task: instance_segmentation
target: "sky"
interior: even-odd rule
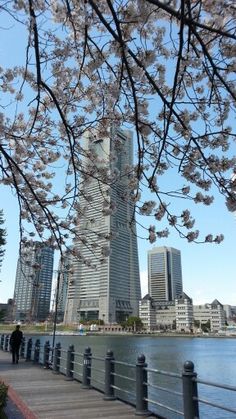
[[[138,239],[141,284],[143,296],[148,292],[147,278],[147,251],[156,246],[169,246],[177,248],[181,251],[181,255],[184,292],[188,294],[193,300],[193,304],[201,304],[211,302],[216,298],[223,304],[236,305],[235,266],[233,262],[235,257],[236,223],[236,219],[234,215],[227,210],[223,200],[219,196],[213,205],[205,208],[196,205],[196,223],[201,232],[206,234],[210,232],[214,234],[221,233],[225,235],[225,240],[220,244],[201,244],[189,243],[185,240],[180,238],[173,232],[168,239],[162,239],[152,245],[146,240],[142,239]],[[8,298],[13,298],[16,269],[19,247],[19,224],[17,202],[10,190],[5,186],[0,186],[0,208],[4,210],[5,226],[7,230],[7,240],[6,251],[0,275],[0,303],[7,302]],[[55,255],[55,260],[54,269],[57,270],[58,255]]]
[[[214,235],[222,233],[226,239],[220,244],[201,244],[189,243],[173,232],[167,239],[162,239],[151,245],[147,240],[138,239],[141,283],[143,296],[147,293],[147,251],[156,246],[170,246],[179,249],[181,253],[183,280],[183,289],[193,300],[194,304],[211,302],[216,298],[223,304],[236,305],[235,266],[233,262],[235,257],[236,225],[236,216],[228,212],[222,197],[218,196],[210,207],[202,207],[198,205],[193,208],[194,215],[197,220],[196,226],[204,236],[210,233]],[[13,297],[16,269],[19,247],[19,225],[17,201],[8,188],[0,185],[0,209],[4,210],[5,224],[7,231],[7,242],[5,255],[0,274],[0,302],[4,302]],[[25,36],[19,26],[12,26],[12,22],[8,22],[0,16],[1,35],[3,42],[0,51],[0,61],[2,65],[12,65],[24,60],[24,44]],[[57,269],[58,258],[56,254],[54,268]],[[141,231],[137,232],[142,235]]]

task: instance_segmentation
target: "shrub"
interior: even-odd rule
[[[2,409],[6,404],[7,398],[7,393],[8,387],[2,382],[0,382],[0,413]]]

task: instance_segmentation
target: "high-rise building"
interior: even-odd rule
[[[91,319],[99,319],[107,323],[114,323],[125,319],[131,315],[138,315],[138,303],[141,297],[136,227],[134,216],[134,206],[130,199],[127,199],[127,188],[130,180],[127,174],[127,167],[131,167],[133,160],[133,141],[131,131],[117,130],[111,131],[111,138],[86,137],[85,142],[85,148],[90,156],[92,152],[100,158],[99,168],[110,169],[112,181],[107,184],[96,177],[90,177],[90,181],[86,188],[86,197],[82,193],[79,204],[81,209],[87,208],[80,215],[80,222],[78,228],[78,234],[82,240],[75,245],[80,254],[80,261],[75,259],[73,265],[74,273],[69,286],[65,317],[65,323],[80,322]],[[104,258],[101,264],[101,249],[104,249]],[[109,240],[108,236],[116,234],[114,240]],[[90,162],[85,160],[84,165],[89,165]]]
[[[155,302],[162,301],[174,301],[178,296],[182,294],[182,278],[181,259],[181,255],[180,251],[176,249],[171,247],[167,247],[163,246],[154,248],[148,251],[148,290],[149,294]]]
[[[46,246],[39,242],[35,242],[32,247],[23,248],[19,257],[17,266],[14,295],[15,313],[15,319],[22,321],[44,321],[48,317],[50,309],[51,289],[52,285],[53,267],[54,251],[51,247]]]
[[[57,322],[63,322],[64,318],[67,298],[69,284],[73,281],[73,275],[71,271],[72,259],[72,255],[69,249],[63,253],[60,259],[58,269],[57,276],[57,280],[59,283],[55,285],[54,306],[53,308],[55,309],[56,302],[56,298],[58,298],[57,317]],[[57,285],[58,287],[58,296],[57,293]]]

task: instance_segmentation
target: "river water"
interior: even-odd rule
[[[93,356],[104,357],[108,349],[113,350],[116,361],[123,361],[135,364],[137,358],[140,354],[144,354],[149,368],[181,373],[183,368],[183,363],[187,360],[193,361],[199,378],[215,382],[236,386],[236,363],[235,359],[236,351],[236,339],[222,338],[177,337],[149,336],[115,336],[111,336],[102,335],[98,336],[56,336],[56,342],[60,342],[63,348],[68,348],[69,345],[73,344],[76,352],[82,353],[86,347],[90,347]],[[203,385],[199,385],[198,389],[199,397],[213,401],[236,409],[236,393],[229,392],[225,390],[221,390]],[[224,411],[200,404],[200,417],[204,419],[232,419],[236,419],[236,414],[224,412]],[[182,391],[181,386],[181,381],[170,379],[166,377],[162,378],[158,382],[155,374],[153,383],[180,391]],[[163,392],[159,392],[161,403],[165,403],[177,409],[182,410],[181,402],[175,400],[169,395]],[[155,406],[151,406],[151,410],[158,412],[167,418],[176,419],[182,416],[168,412]],[[149,398],[156,399],[155,390],[151,389],[149,394]],[[44,336],[40,339],[42,343],[46,340],[52,340],[52,336]],[[126,373],[125,369],[119,373]],[[129,387],[132,388],[133,384],[132,382]],[[101,368],[104,369],[104,363]]]

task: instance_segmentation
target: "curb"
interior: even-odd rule
[[[21,413],[24,417],[26,419],[38,419],[38,417],[33,413],[22,399],[9,383],[4,379],[1,378],[1,381],[5,383],[4,384],[8,386],[8,392],[7,394],[9,399],[14,403],[17,408]]]

